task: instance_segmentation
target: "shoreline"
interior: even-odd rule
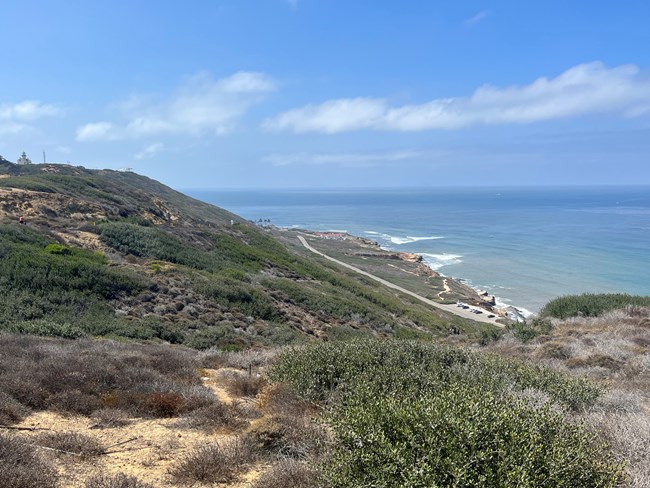
[[[332,241],[347,241],[353,243],[360,248],[370,249],[366,251],[358,251],[353,253],[355,257],[368,258],[376,257],[388,260],[399,260],[410,263],[414,263],[427,269],[427,274],[442,277],[446,290],[448,280],[459,286],[471,291],[474,303],[468,303],[469,307],[483,309],[484,313],[493,314],[517,322],[524,321],[535,314],[524,308],[504,302],[502,297],[491,295],[486,291],[474,286],[465,279],[445,275],[430,265],[422,253],[400,251],[382,246],[378,241],[365,237],[352,234],[345,230],[329,230],[323,231],[290,227],[278,227],[271,225],[274,229],[289,232],[300,232],[315,238]]]
[[[491,297],[493,304],[493,311],[503,311],[503,315],[513,321],[519,322],[524,321],[536,315],[537,314],[523,307],[511,304],[506,302],[507,298],[491,295],[485,289],[473,285],[469,279],[446,275],[439,270],[447,265],[443,264],[436,267],[427,262],[426,257],[427,253],[409,252],[398,251],[392,248],[384,247],[377,241],[351,234],[346,231],[336,231],[345,233],[353,239],[358,239],[362,241],[369,241],[382,250],[388,252],[405,255],[416,255],[420,257],[420,262],[442,277],[447,278],[470,288],[476,292],[479,297]],[[460,257],[454,254],[447,254],[453,258]],[[368,235],[378,235],[378,233],[374,232]]]

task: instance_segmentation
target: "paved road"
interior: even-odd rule
[[[333,258],[313,248],[307,242],[302,236],[297,236],[305,248],[314,253],[340,265],[372,279],[390,288],[394,289],[411,296],[429,305],[464,318],[479,322],[492,324],[498,327],[503,327],[503,325],[496,322],[497,317],[490,319],[484,314],[474,314],[465,309],[460,308],[454,305],[442,304],[426,298],[413,292],[360,269],[356,267]]]

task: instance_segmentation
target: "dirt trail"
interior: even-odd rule
[[[448,284],[448,279],[446,278],[443,279],[443,284],[444,290],[440,291],[437,295],[440,299],[443,299],[442,294],[447,293],[451,293],[452,291]]]
[[[130,442],[109,449],[107,454],[93,459],[81,460],[68,455],[57,455],[49,451],[44,451],[55,463],[60,475],[60,487],[65,488],[78,488],[83,485],[83,481],[98,473],[123,473],[133,476],[158,488],[177,486],[171,482],[168,470],[190,451],[196,447],[213,442],[226,443],[235,437],[236,433],[210,433],[177,427],[178,418],[160,419],[148,419],[136,418],[130,419],[130,424],[123,427],[97,429],[93,427],[93,421],[87,417],[77,416],[64,416],[48,411],[33,413],[16,426],[43,429],[32,432],[20,432],[21,437],[31,439],[37,444],[37,436],[45,432],[75,432],[90,436],[98,440],[105,446],[111,446],[126,441]],[[217,370],[203,369],[203,384],[212,390],[220,401],[230,403],[236,400],[227,391],[222,383]],[[238,481],[224,486],[231,488],[249,488],[267,467],[267,463],[258,463],[248,471],[239,476]],[[217,485],[209,484],[195,484],[194,488],[199,488]]]
[[[303,236],[297,236],[304,247],[310,251],[322,257],[338,264],[346,268],[368,277],[388,287],[399,291],[415,298],[429,305],[449,313],[478,322],[487,323],[499,327],[504,327],[495,321],[500,317],[489,318],[484,314],[474,314],[466,310],[453,305],[441,304],[426,298],[413,292],[360,269],[331,257],[315,249],[307,242]]]

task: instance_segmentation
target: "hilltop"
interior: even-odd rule
[[[330,339],[360,335],[419,337],[446,335],[450,330],[474,336],[493,333],[494,328],[426,306],[408,296],[380,286],[349,271],[301,251],[286,237],[260,228],[227,211],[191,198],[145,176],[126,171],[96,170],[66,165],[42,164],[16,165],[4,160],[0,162],[0,234],[5,250],[4,268],[8,277],[0,285],[8,298],[0,307],[0,318],[3,330],[69,337],[94,336],[115,336],[180,343],[201,349],[217,346],[229,349],[297,343],[313,338]],[[458,285],[450,296],[440,295],[442,279],[432,283],[433,271],[426,276],[411,272],[418,288],[429,287],[431,296],[447,303],[472,297],[473,291]],[[27,225],[18,224],[21,216]]]

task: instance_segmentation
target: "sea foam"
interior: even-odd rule
[[[422,255],[425,262],[432,270],[437,270],[445,266],[462,263],[462,255],[442,253],[444,254],[423,253],[419,253]]]
[[[383,236],[391,242],[396,245],[400,245],[422,241],[428,240],[432,240],[443,239],[443,236],[426,236],[422,237],[414,236],[398,237],[387,235]]]

